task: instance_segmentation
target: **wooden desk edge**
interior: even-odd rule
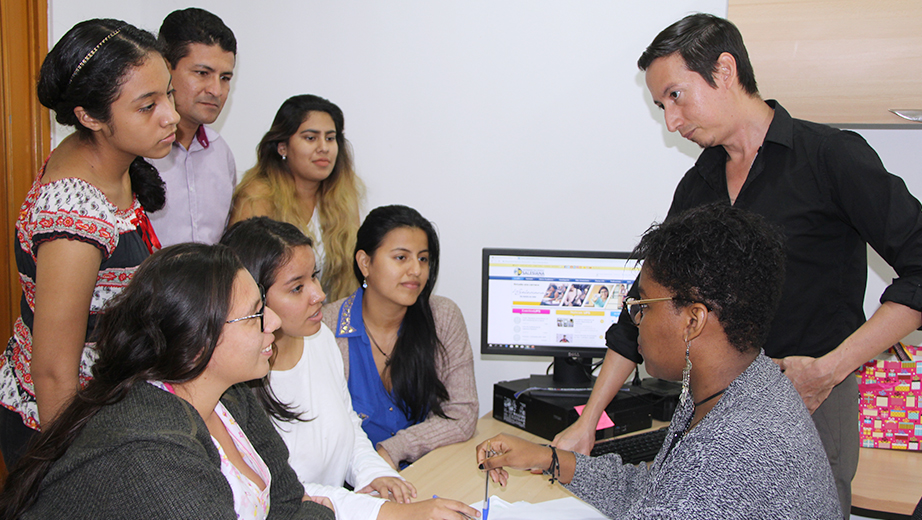
[[[545,444],[549,441],[528,432],[494,419],[491,411],[479,419],[474,436],[466,442],[441,447],[424,456],[401,472],[402,476],[415,485],[418,491],[418,500],[426,499],[434,495],[457,500],[469,504],[483,500],[485,480],[485,474],[476,468],[475,447],[482,442],[500,433],[514,435],[533,442]],[[574,496],[559,483],[550,484],[546,476],[520,471],[510,470],[510,479],[506,488],[491,484],[491,494],[510,502],[523,500],[533,503]],[[652,428],[637,433],[659,428],[669,423],[654,421]]]
[[[912,514],[922,494],[922,453],[902,450],[889,450],[870,448],[860,448],[858,469],[852,483],[852,506],[868,510],[908,515]]]
[[[474,436],[466,442],[442,447],[434,450],[403,471],[402,475],[420,488],[419,500],[440,493],[467,503],[473,503],[483,499],[484,474],[476,469],[474,448],[481,442],[499,433],[505,432],[537,443],[547,443],[547,440],[492,418],[492,413],[488,412],[478,422]],[[862,509],[908,515],[912,513],[922,494],[922,487],[918,484],[922,478],[922,453],[868,448],[860,448],[858,469],[852,484],[852,505]],[[550,485],[544,476],[512,471],[508,489],[494,488],[496,494],[508,501],[523,500],[539,502],[573,495],[559,484]],[[651,430],[668,424],[656,421]],[[446,487],[425,495],[422,491],[428,492],[441,485]],[[451,472],[450,479],[441,474]],[[439,468],[449,468],[445,472]]]

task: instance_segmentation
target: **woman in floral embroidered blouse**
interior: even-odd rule
[[[42,104],[53,110],[59,123],[75,127],[76,132],[64,139],[44,164],[22,206],[16,223],[17,245],[15,255],[23,293],[20,318],[15,321],[12,339],[0,358],[0,444],[7,467],[13,466],[38,428],[55,417],[79,387],[86,384],[96,355],[91,341],[96,315],[108,300],[124,288],[137,265],[159,246],[144,209],[155,211],[164,205],[164,189],[156,170],[140,157],[163,157],[169,152],[179,118],[173,107],[170,76],[153,35],[119,20],[85,20],[70,30],[48,54],[42,66],[37,93]]]

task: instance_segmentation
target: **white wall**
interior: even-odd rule
[[[702,11],[726,16],[726,0],[670,0],[653,4],[636,2],[532,0],[441,2],[419,0],[347,2],[208,0],[199,5],[220,15],[238,36],[238,61],[231,97],[217,126],[234,151],[241,172],[255,163],[255,147],[284,98],[301,93],[317,93],[339,104],[346,115],[346,134],[354,146],[357,169],[369,188],[365,210],[393,202],[413,206],[439,226],[443,249],[441,276],[436,292],[454,299],[464,312],[475,353],[475,366],[482,414],[492,407],[492,383],[544,371],[548,360],[529,362],[520,358],[480,355],[480,251],[485,246],[628,251],[651,222],[665,216],[675,185],[699,153],[698,147],[666,132],[658,109],[653,107],[635,63],[644,48],[661,29],[689,12]],[[155,32],[165,14],[187,5],[178,1],[50,0],[52,44],[77,21],[94,17],[116,17]],[[889,169],[906,178],[914,192],[922,194],[922,176],[907,151],[922,149],[922,131],[862,130],[880,151]],[[872,303],[883,289],[872,288]]]

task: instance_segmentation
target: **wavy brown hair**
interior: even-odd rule
[[[359,226],[359,204],[364,192],[363,184],[354,171],[351,149],[344,135],[344,116],[338,106],[323,98],[313,95],[297,95],[286,100],[279,109],[268,132],[264,135],[257,148],[257,163],[245,175],[235,191],[233,202],[233,215],[239,215],[240,209],[254,203],[267,203],[271,208],[267,216],[275,220],[292,223],[309,235],[308,225],[312,215],[306,214],[297,202],[294,177],[278,152],[278,144],[288,141],[312,112],[324,112],[330,115],[335,124],[338,152],[332,173],[321,183],[317,198],[322,237],[311,237],[315,243],[319,240],[322,244],[325,256],[321,284],[331,302],[351,294],[358,286],[350,274],[355,237]]]

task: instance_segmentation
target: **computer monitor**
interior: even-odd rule
[[[604,358],[606,351],[605,334],[609,327],[618,320],[624,298],[640,272],[641,263],[625,252],[602,252],[484,248],[482,260],[482,295],[481,354],[495,354],[555,357],[553,382],[562,385],[584,385],[591,382],[588,366],[593,358]]]

